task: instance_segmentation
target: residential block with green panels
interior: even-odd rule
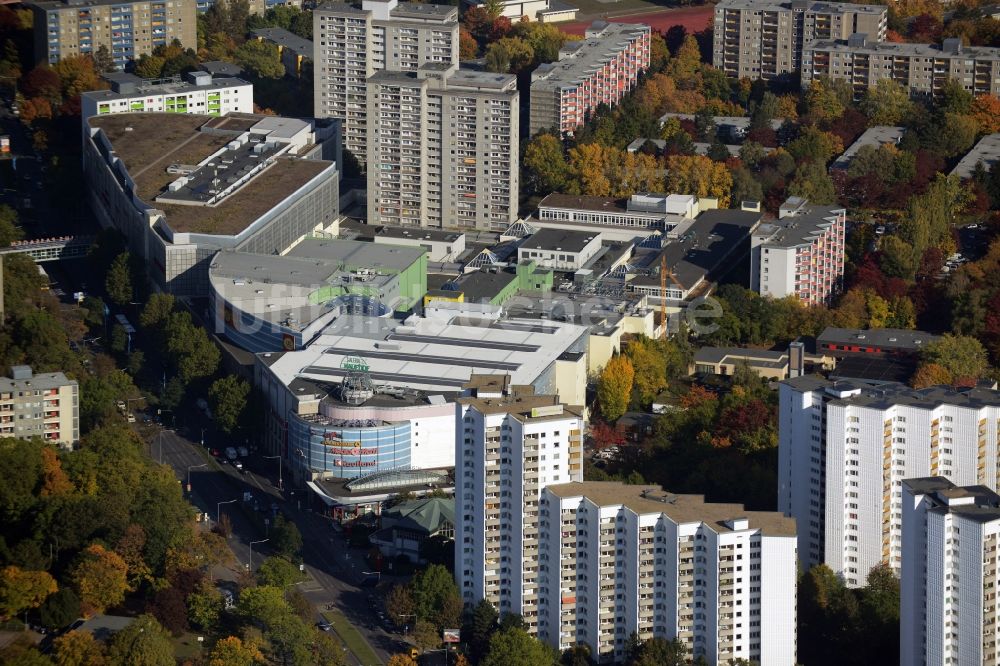
[[[84,121],[92,116],[122,113],[148,113],[152,112],[185,113],[220,116],[230,113],[253,113],[253,85],[241,79],[229,77],[214,77],[207,72],[189,72],[184,79],[177,77],[159,80],[146,80],[131,74],[113,73],[105,76],[112,87],[108,90],[91,91],[81,94],[81,114]]]

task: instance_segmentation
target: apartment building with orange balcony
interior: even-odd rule
[[[635,86],[639,74],[648,68],[650,63],[650,29],[647,25],[596,21],[585,31],[585,40],[568,42],[560,51],[558,61],[541,65],[533,72],[530,90],[530,136],[547,129],[555,129],[561,134],[572,134],[600,104],[615,106]]]
[[[40,438],[70,449],[79,439],[79,394],[77,381],[69,379],[61,372],[34,374],[30,366],[11,366],[10,377],[0,378],[0,437],[14,437],[20,439]]]

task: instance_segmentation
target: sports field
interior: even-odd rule
[[[563,31],[572,34],[582,35],[593,20],[600,18],[605,20],[645,24],[660,32],[664,32],[676,25],[682,25],[689,33],[698,32],[709,26],[713,16],[713,5],[677,8],[656,8],[655,4],[639,0],[622,0],[618,2],[601,3],[596,0],[568,0],[573,4],[579,7],[581,20],[573,22],[555,24]]]

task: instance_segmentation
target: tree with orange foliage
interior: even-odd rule
[[[1000,132],[1000,99],[993,96],[984,94],[976,97],[972,102],[971,115],[978,125],[980,134],[988,134]]]
[[[667,158],[667,166],[668,172],[666,180],[667,191],[682,194],[692,194],[700,198],[711,197],[719,199],[719,208],[725,209],[729,207],[732,179],[731,173],[724,164],[715,162],[706,156],[698,155],[689,156],[683,155],[673,155]]]
[[[218,640],[213,648],[208,661],[209,666],[249,666],[260,663],[265,663],[265,658],[255,643],[251,641],[244,641],[234,635]]]
[[[121,556],[95,543],[86,548],[71,573],[70,578],[81,601],[81,608],[87,616],[103,613],[107,608],[121,604],[129,587],[127,576],[128,566]]]
[[[56,666],[104,666],[107,662],[103,645],[93,637],[91,632],[83,630],[75,630],[56,638],[53,642]]]
[[[39,494],[43,497],[50,497],[68,494],[73,490],[73,486],[61,466],[60,460],[55,450],[50,447],[45,447],[41,449],[42,469],[42,487]]]
[[[918,367],[917,371],[913,375],[910,380],[910,385],[917,389],[941,385],[951,385],[953,382],[952,374],[944,367],[936,363],[924,363]]]

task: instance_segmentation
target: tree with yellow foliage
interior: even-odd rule
[[[107,608],[119,605],[124,599],[126,593],[129,589],[127,564],[116,552],[107,550],[102,545],[94,543],[86,548],[71,573],[71,579],[81,602],[81,607],[87,615],[103,613]]]
[[[597,397],[603,417],[609,421],[614,421],[621,417],[627,410],[631,395],[635,374],[634,368],[628,357],[622,354],[618,354],[610,359],[601,372],[597,384]]]
[[[695,156],[673,155],[667,159],[666,189],[669,193],[692,194],[700,198],[705,197],[719,198],[719,208],[728,208],[732,186],[732,175],[728,168],[722,163],[715,162],[706,156],[694,155]]]
[[[208,661],[209,666],[250,666],[265,662],[264,656],[253,641],[245,642],[235,635],[218,640],[213,648]]]
[[[39,607],[49,595],[57,591],[57,584],[51,575],[44,571],[29,571],[23,570],[16,566],[8,566],[0,570],[0,619],[5,620],[15,616],[23,611]]]

